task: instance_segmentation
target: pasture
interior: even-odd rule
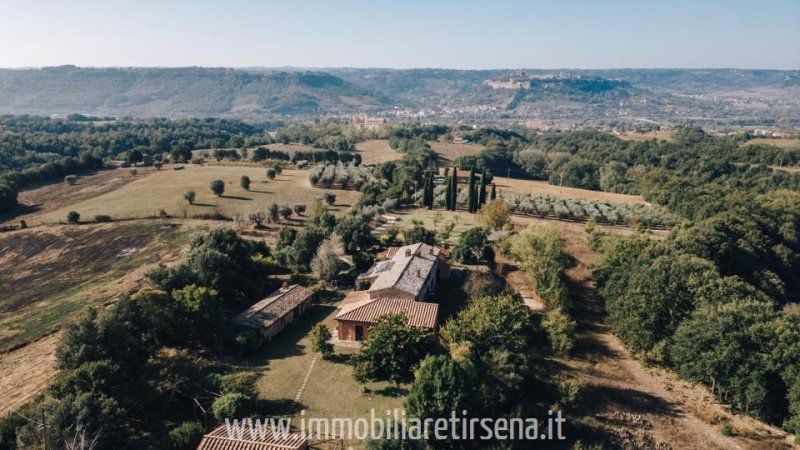
[[[116,219],[158,216],[162,210],[169,216],[187,218],[221,215],[228,217],[247,214],[252,211],[263,210],[271,203],[291,205],[300,203],[309,205],[326,190],[313,188],[308,182],[308,170],[285,170],[273,180],[267,180],[265,168],[214,165],[208,166],[185,165],[183,170],[173,170],[169,167],[142,175],[114,190],[64,206],[48,210],[34,216],[33,223],[55,223],[64,222],[68,211],[75,211],[81,214],[82,220],[90,220],[97,215],[109,215]],[[361,194],[355,191],[335,191],[337,199],[332,211],[344,212]],[[225,182],[225,193],[218,198],[209,188],[210,181],[220,179]],[[249,192],[240,187],[240,178],[243,174],[251,178],[251,184]],[[183,198],[184,193],[191,189],[196,192],[195,204],[191,205]]]

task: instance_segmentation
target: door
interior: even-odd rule
[[[355,328],[355,337],[356,341],[362,341],[364,338],[364,327],[359,325],[358,324]]]

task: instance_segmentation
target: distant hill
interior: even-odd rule
[[[103,115],[164,116],[271,115],[319,115],[367,110],[385,105],[388,101],[380,95],[324,72],[256,72],[230,69],[198,68],[94,69],[64,66],[42,69],[0,70],[0,112],[50,114],[81,113]]]
[[[381,69],[327,68],[323,69],[265,68],[235,69],[213,68],[83,68],[64,66],[39,69],[0,70],[0,113],[68,114],[73,113],[115,116],[221,116],[251,118],[341,116],[361,113],[382,115],[400,120],[461,120],[475,122],[514,120],[541,120],[547,123],[585,123],[656,122],[737,125],[800,125],[800,71],[717,69],[513,70]]]

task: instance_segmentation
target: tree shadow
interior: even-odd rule
[[[37,212],[41,210],[44,204],[35,204],[33,205],[19,205],[14,209],[6,213],[0,215],[0,223],[2,222],[11,220],[19,216],[30,214]]]
[[[239,196],[227,195],[223,195],[219,197],[236,200],[242,200],[251,201],[254,199],[247,197]]]
[[[216,205],[205,203],[194,203],[190,205],[192,206],[209,207],[215,207]]]
[[[258,399],[256,408],[259,413],[269,416],[289,416],[297,414],[308,407],[307,406],[291,399]]]
[[[408,395],[409,391],[408,389],[398,386],[386,386],[388,387],[372,391],[376,394],[383,396],[392,398],[396,398]]]
[[[266,194],[274,194],[274,192],[265,190],[261,190],[251,189],[247,192],[259,193]]]
[[[636,414],[650,414],[677,417],[680,413],[679,408],[674,404],[663,399],[638,390],[589,384],[581,385],[581,398],[580,407],[582,412],[587,415],[608,411],[609,407],[615,407],[625,412]]]

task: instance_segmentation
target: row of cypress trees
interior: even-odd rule
[[[475,213],[487,202],[487,177],[486,168],[483,169],[479,181],[477,176],[475,167],[471,167],[468,184],[469,201],[468,202],[468,212]],[[445,209],[453,211],[457,210],[458,187],[457,168],[453,167],[450,174],[450,168],[446,168],[444,178],[446,181],[445,204]],[[428,171],[423,189],[422,205],[429,209],[433,207],[434,195],[434,174],[437,170],[432,165],[429,171]],[[488,197],[493,201],[496,197],[496,190],[494,184],[492,184],[491,192]]]

